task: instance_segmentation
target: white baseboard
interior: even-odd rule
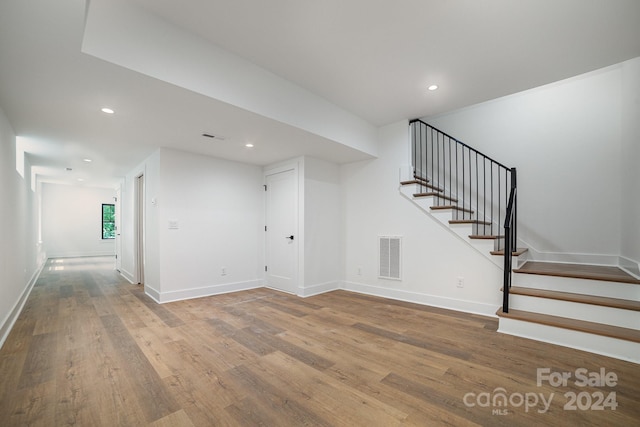
[[[360,283],[350,282],[344,282],[342,289],[359,293],[387,298],[447,309],[492,317],[497,317],[495,313],[500,306],[495,305],[464,300],[450,298],[401,290],[384,288]]]
[[[621,256],[619,258],[619,264],[620,268],[635,277],[640,279],[640,263],[631,259]]]
[[[331,281],[327,282],[304,287],[304,288],[300,287],[298,290],[298,296],[305,298],[308,297],[340,289],[342,289],[342,282],[338,281]]]
[[[213,285],[204,287],[165,292],[160,292],[146,285],[145,286],[145,293],[157,302],[160,303],[164,303],[190,299],[246,290],[260,288],[264,286],[263,280],[254,280],[250,281]]]
[[[12,309],[5,318],[0,326],[0,349],[3,346],[16,321],[23,309],[26,302],[46,263],[46,258],[36,270],[28,282],[19,299],[17,300]]]
[[[584,264],[610,266],[618,266],[620,263],[620,257],[616,255],[598,254],[554,252],[549,252],[540,250],[534,247],[529,243],[521,240],[522,245],[518,245],[518,247],[524,247],[528,248],[528,259],[531,261],[552,262],[563,263]]]
[[[133,274],[124,269],[120,269],[122,270],[119,270],[120,275],[126,279],[126,280],[132,284],[135,284]]]
[[[160,303],[161,301],[161,296],[160,292],[153,288],[148,285],[144,284],[144,291],[146,295],[153,299],[156,303]]]
[[[71,252],[51,253],[47,254],[49,258],[74,258],[95,257],[101,257],[106,256],[115,257],[115,253],[112,251],[98,251],[94,252]]]

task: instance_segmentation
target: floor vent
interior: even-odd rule
[[[401,236],[379,236],[379,278],[401,280]]]

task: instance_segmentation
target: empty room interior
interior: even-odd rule
[[[360,0],[291,1],[1,0],[0,21],[0,223],[5,227],[0,249],[0,424],[8,426],[227,426],[640,425],[640,97],[640,2],[633,0],[439,0],[379,2]]]

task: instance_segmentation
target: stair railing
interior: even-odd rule
[[[516,181],[516,168],[510,168],[421,120],[415,119],[410,122],[412,145],[412,165],[414,177],[420,187],[420,194],[434,196],[434,209],[450,207],[453,211],[453,221],[472,224],[473,235],[493,237],[497,240],[496,250],[504,250],[506,266],[507,258],[510,267],[512,251],[516,249],[517,233],[517,208],[515,187]],[[509,215],[509,235],[501,233],[503,223],[505,223]],[[506,249],[508,239],[510,250]],[[512,195],[515,199],[509,204]]]
[[[508,313],[509,309],[509,294],[511,286],[513,254],[513,251],[517,249],[513,245],[517,238],[516,232],[517,230],[515,226],[516,222],[517,204],[516,169],[513,167],[511,177],[512,181],[509,199],[506,212],[506,216],[504,225],[505,233],[504,263],[503,292],[503,304],[502,308],[504,313]]]

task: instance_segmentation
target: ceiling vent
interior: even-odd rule
[[[203,133],[202,136],[207,138],[219,140],[224,141],[226,138],[222,136],[209,133]]]

